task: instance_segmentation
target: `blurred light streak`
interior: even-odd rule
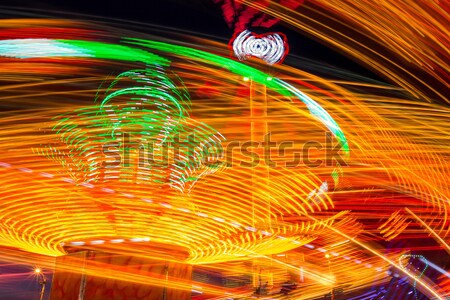
[[[448,52],[449,37],[448,26],[448,13],[445,9],[445,1],[425,1],[413,2],[406,0],[389,0],[380,4],[369,1],[363,1],[343,3],[336,0],[315,0],[309,1],[296,11],[274,2],[269,8],[258,2],[242,0],[243,4],[287,23],[310,35],[317,37],[322,41],[347,53],[385,76],[409,91],[413,96],[431,101],[436,97],[448,102],[445,92],[449,75]],[[440,86],[435,87],[425,76],[433,77]],[[377,47],[363,43],[362,40],[369,40],[377,45]],[[419,73],[410,70],[409,64],[412,64]],[[388,51],[379,51],[384,48]]]
[[[414,280],[424,289],[429,292],[434,296],[441,300],[445,300],[445,298],[441,295],[426,282],[415,277],[415,275],[408,271],[398,264],[393,260],[380,253],[374,249],[364,243],[359,241],[336,229],[332,227],[327,226],[334,232],[348,239],[357,245],[367,250],[371,253],[380,258],[388,263],[392,266],[404,273],[409,277]],[[313,216],[309,218],[314,219]]]
[[[214,274],[244,278],[253,272],[251,261],[266,257],[257,264],[273,273],[276,288],[289,277],[288,269],[298,274],[301,267],[314,274],[332,273],[336,280],[333,287],[347,281],[353,290],[386,280],[388,263],[398,268],[394,259],[406,250],[436,250],[440,245],[429,244],[428,231],[448,250],[448,197],[450,110],[443,105],[410,99],[399,87],[356,81],[349,75],[349,80],[330,80],[290,66],[273,66],[269,75],[260,64],[250,60],[247,66],[226,58],[228,46],[206,40],[197,42],[214,54],[192,48],[198,44],[181,46],[155,41],[125,39],[127,46],[109,41],[84,41],[77,37],[77,41],[48,39],[53,57],[27,58],[2,57],[9,65],[0,75],[5,84],[2,88],[1,105],[11,109],[0,114],[0,179],[2,185],[0,211],[0,241],[2,245],[26,250],[27,254],[15,259],[26,263],[53,258],[35,259],[33,253],[55,256],[86,249],[135,255],[139,257],[188,263]],[[163,169],[161,178],[171,178],[171,183],[148,180],[149,168],[110,172],[101,180],[92,175],[103,169],[94,167],[93,162],[102,162],[91,147],[101,145],[102,138],[112,140],[114,129],[124,128],[139,134],[145,128],[160,139],[178,124],[175,119],[181,117],[184,130],[198,129],[205,141],[215,141],[224,146],[233,141],[249,141],[251,123],[249,110],[250,82],[255,102],[267,99],[268,125],[275,142],[295,140],[292,150],[271,158],[278,163],[292,159],[307,141],[324,141],[323,133],[331,131],[341,147],[346,166],[323,165],[313,168],[301,165],[294,168],[254,166],[255,184],[249,185],[249,169],[235,165],[198,175],[192,158],[179,162],[184,168]],[[129,270],[121,269],[114,275],[109,274],[111,266],[105,263],[90,270],[96,276],[152,285],[159,285],[157,278],[133,277]],[[206,295],[248,294],[244,286],[234,289],[196,283]],[[330,290],[305,276],[305,295],[295,297],[321,296]],[[420,289],[434,290],[435,297],[443,297],[444,287],[431,284],[432,278],[424,278],[418,285]],[[57,57],[55,45],[66,51],[76,49],[76,53],[93,54],[97,57]],[[412,242],[407,246],[400,246],[388,256],[385,238]],[[192,291],[192,283],[174,281],[175,288]],[[406,221],[398,214],[403,210],[418,212]],[[44,145],[52,145],[47,155],[40,155],[31,149],[42,149]],[[323,151],[312,152],[313,159],[323,159]],[[153,132],[147,127],[148,123],[163,129]],[[170,108],[164,107],[168,99],[177,99]],[[239,152],[235,157],[238,162],[248,159]],[[36,45],[43,39],[33,29]],[[414,245],[414,240],[428,240],[426,245]],[[138,153],[130,146],[131,158],[137,159]],[[160,101],[148,102],[155,91]],[[194,92],[206,86],[207,94]],[[12,55],[11,48],[5,48],[5,55]],[[271,255],[283,254],[274,262]],[[24,54],[32,55],[33,51],[24,49]],[[74,165],[84,167],[74,172]],[[55,140],[67,142],[55,145]],[[12,45],[13,39],[3,45]]]
[[[430,261],[423,258],[419,259],[423,262],[428,264],[429,266],[438,271],[445,276],[449,278],[450,278],[450,273],[437,265]]]
[[[420,218],[413,212],[407,207],[405,207],[405,210],[410,214],[427,230],[442,246],[446,252],[450,254],[450,247],[435,231],[431,228]]]

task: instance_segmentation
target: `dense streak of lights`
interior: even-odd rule
[[[63,255],[74,249],[91,249],[192,265],[204,274],[220,274],[232,278],[263,274],[274,291],[301,270],[335,279],[333,286],[353,290],[385,282],[389,277],[387,271],[392,265],[421,292],[442,300],[448,288],[443,281],[431,282],[429,268],[449,276],[444,266],[427,257],[429,267],[420,278],[395,262],[419,246],[412,244],[394,251],[385,248],[386,241],[428,239],[429,250],[448,250],[448,241],[449,113],[447,106],[414,99],[411,95],[398,94],[399,88],[376,82],[356,82],[350,79],[330,80],[292,67],[274,65],[271,75],[260,71],[258,62],[250,62],[252,67],[227,59],[227,46],[206,40],[201,42],[221,51],[214,54],[191,47],[140,39],[125,39],[124,43],[96,40],[50,38],[46,35],[27,37],[24,29],[19,40],[11,36],[0,42],[1,55],[6,67],[0,77],[7,83],[2,89],[1,104],[10,109],[0,115],[0,181],[2,185],[0,208],[0,244],[32,253],[29,258],[6,251],[0,258],[21,263],[38,263],[44,269],[51,267],[51,257]],[[275,143],[292,142],[283,152],[255,150],[261,163],[251,166],[247,153],[235,151],[232,163],[204,169],[197,151],[205,144],[224,149],[234,142],[244,143],[268,132]],[[198,133],[198,143],[192,142],[194,153],[180,151],[179,159],[168,165],[156,160],[139,165],[139,149],[134,143],[152,141],[160,153],[167,150],[162,141],[176,142],[174,133],[181,133],[183,138],[193,131]],[[146,285],[160,285],[159,278],[103,263],[87,270],[92,275]],[[195,282],[171,280],[170,285],[175,289],[201,291],[204,298],[253,294],[249,286],[225,287]],[[304,162],[290,167],[287,163],[297,160],[304,144],[316,140],[321,146],[309,151],[310,161],[327,161],[326,151],[340,146],[340,165],[323,163],[311,168]],[[129,163],[116,168],[102,168],[103,162],[111,158],[100,150],[104,143],[120,145],[117,150],[129,153]],[[295,297],[312,298],[329,293],[330,285],[305,276],[304,290],[292,292]],[[131,132],[130,147],[119,147],[125,142],[119,132]],[[33,27],[34,22],[12,21],[9,26]],[[41,20],[59,28],[79,25]],[[330,131],[337,144],[326,145]],[[225,159],[219,150],[211,159]],[[31,106],[26,111],[18,109],[22,103]],[[208,93],[198,93],[205,85]],[[269,168],[270,160],[278,165]]]

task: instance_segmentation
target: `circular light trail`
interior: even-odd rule
[[[282,63],[288,52],[286,37],[280,33],[271,33],[260,35],[254,33],[248,30],[245,30],[236,36],[232,42],[232,47],[235,55],[240,61],[253,57],[260,58],[270,65]]]

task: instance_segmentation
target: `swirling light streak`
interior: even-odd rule
[[[73,130],[76,128],[76,123],[71,124],[66,122],[67,118],[63,118],[61,123],[55,129],[57,134],[63,137],[62,141],[69,144],[73,144],[77,147],[82,147],[78,149],[74,148],[76,152],[70,151],[72,153],[76,155],[77,151],[82,151],[79,153],[86,153],[90,155],[92,153],[96,153],[90,150],[86,151],[85,146],[87,146],[86,142],[86,138],[81,136],[77,138],[74,133],[78,134],[82,132]],[[108,108],[104,111],[107,112],[108,117],[114,117],[114,119],[119,121],[119,123],[115,122],[111,123],[113,127],[116,126],[124,126],[123,122],[120,121],[121,117],[116,113],[111,114],[111,112],[114,112],[114,108],[105,105],[109,100],[117,95],[124,95],[130,92],[129,88],[122,91],[115,91],[106,97],[102,104],[102,107]],[[89,182],[96,176],[95,173],[97,168],[94,168],[93,172],[94,176],[87,176],[90,177],[87,181],[83,180],[68,181],[68,183],[79,183],[84,186],[88,188],[92,188],[94,186]],[[85,172],[92,166],[92,162],[88,161],[88,165],[79,169],[78,165],[84,160],[80,160],[78,164],[75,160],[76,173],[79,173],[83,175],[88,173]],[[280,244],[281,248],[277,251],[285,251],[293,247],[297,247],[297,244],[293,244],[287,248],[281,245],[288,243],[289,239],[285,240],[277,240],[276,244]],[[88,111],[82,109],[81,111],[84,119],[80,119],[81,122],[85,122],[90,120],[89,116]],[[202,254],[207,256],[214,255],[220,255],[213,252],[209,255],[209,249],[205,254],[204,250],[201,250]],[[100,236],[106,234],[110,235],[109,230],[99,231]],[[53,152],[59,153],[59,150],[51,149],[47,152],[49,156]],[[258,251],[263,251],[267,246],[264,242],[263,244],[259,246],[261,250]],[[247,241],[244,241],[244,243],[248,243],[256,237],[253,237]],[[62,166],[66,166],[71,167],[65,161]],[[50,56],[54,55],[58,56],[58,53],[49,53]],[[67,155],[65,154],[60,155],[64,160]],[[97,43],[89,47],[96,47],[99,45]],[[113,207],[105,203],[106,204],[102,204],[102,207],[106,206]],[[170,209],[171,207],[165,205],[164,209]],[[225,248],[221,251],[228,252],[227,248]],[[126,195],[122,193],[122,195],[125,195],[125,198],[131,198]],[[134,94],[138,89],[133,89]],[[142,93],[138,95],[142,96],[146,93]],[[83,141],[83,143],[78,142],[76,140]],[[195,258],[199,255],[193,254]],[[74,157],[77,161],[80,158]],[[117,57],[121,57],[119,52]],[[80,44],[80,42],[76,42],[75,44]],[[97,163],[94,165],[98,166],[99,164]],[[75,239],[75,240],[79,240],[79,237]],[[142,77],[138,76],[139,77],[142,81]],[[91,128],[97,128],[95,126]],[[192,233],[190,237],[192,239]],[[60,161],[59,157],[57,160]],[[133,77],[134,75],[130,73]],[[154,239],[153,237],[150,239]],[[121,78],[121,76],[118,77]],[[99,119],[102,120],[102,118]],[[102,136],[102,134],[99,135]]]
[[[340,1],[317,0],[309,1],[301,6],[301,10],[296,11],[274,1],[270,7],[256,1],[242,0],[242,4],[259,11],[293,26],[350,55],[359,61],[380,73],[408,91],[415,97],[432,102],[434,98],[449,102],[446,93],[448,86],[449,55],[448,48],[449,41],[448,26],[448,8],[445,1],[425,1],[413,2],[406,0],[390,0],[381,4],[368,1],[362,1],[347,3]],[[377,45],[368,45],[362,40],[369,40]],[[435,82],[426,79],[429,75]],[[413,71],[409,64],[415,65]]]
[[[118,60],[139,61],[151,64],[167,65],[168,61],[165,59],[141,50],[120,45],[109,44],[92,41],[70,40],[30,39],[19,39],[12,43],[9,39],[0,41],[0,52],[4,57],[25,58],[54,57],[94,57],[98,58]],[[39,52],[35,51],[39,48]]]
[[[369,246],[364,244],[363,242],[356,240],[358,239],[353,238],[346,234],[341,232],[340,230],[332,227],[329,227],[332,231],[351,241],[357,245],[367,250],[371,253],[379,257],[383,260],[387,262],[392,266],[406,274],[409,277],[414,280],[414,282],[419,284],[421,288],[422,288],[438,299],[444,300],[443,296],[438,293],[430,284],[425,281],[418,278],[414,274],[403,268],[403,267],[400,263],[398,264],[390,258],[385,256]],[[314,220],[311,216],[310,218]]]
[[[235,55],[240,61],[253,57],[260,58],[270,65],[282,63],[288,52],[286,37],[280,33],[269,33],[261,35],[256,34],[248,30],[245,30],[232,39],[232,48]]]
[[[134,71],[116,82],[111,88],[97,88],[106,76],[95,68],[106,63],[93,58],[63,57],[59,70],[70,70],[71,64],[88,59],[84,73],[74,78],[58,73],[54,79],[28,82],[31,77],[45,77],[45,73],[23,78],[24,71],[8,76],[17,83],[0,88],[4,93],[0,97],[2,105],[13,106],[22,103],[39,103],[23,114],[2,113],[0,120],[0,180],[4,188],[0,193],[1,243],[33,252],[56,256],[64,254],[67,248],[100,250],[193,264],[201,270],[213,270],[221,274],[253,274],[251,262],[259,256],[271,257],[271,253],[279,253],[295,271],[302,267],[315,273],[333,273],[338,287],[342,282],[352,282],[350,289],[365,287],[387,280],[386,271],[404,252],[382,255],[384,248],[382,223],[395,231],[394,240],[427,239],[431,231],[445,242],[448,238],[447,217],[449,195],[447,190],[449,138],[448,108],[437,104],[422,103],[398,94],[399,89],[381,84],[327,80],[288,66],[274,66],[278,76],[266,74],[215,55],[186,47],[142,40],[126,40],[137,46],[150,48],[160,57],[171,56],[172,65],[130,62],[110,58],[128,70],[171,70],[184,80],[187,89],[191,91],[208,82],[216,94],[195,98],[191,92],[192,101],[179,100],[182,110],[176,108],[159,111],[174,118],[183,110],[183,130],[190,131],[198,126],[205,140],[227,145],[223,137],[245,141],[249,138],[248,93],[241,93],[252,85],[256,102],[265,97],[258,85],[267,85],[267,108],[273,140],[279,142],[299,137],[293,148],[331,130],[345,153],[351,148],[353,154],[346,158],[349,165],[269,169],[270,183],[265,168],[256,166],[254,184],[250,185],[248,169],[236,165],[206,173],[184,194],[182,190],[158,189],[158,183],[147,184],[110,180],[106,182],[72,178],[59,163],[31,151],[58,139],[68,141],[77,149],[84,140],[69,135],[92,121],[107,125],[104,131],[115,126],[135,130],[134,123],[125,121],[127,109],[112,107],[117,103],[129,103],[129,110],[143,106],[146,100],[124,100],[129,94],[114,93],[140,77],[144,86],[152,83],[152,75]],[[106,272],[111,265],[106,264],[92,270],[92,275],[158,286],[158,278],[134,277],[125,268],[113,275]],[[205,296],[251,295],[247,287],[233,289],[195,283]],[[278,287],[289,275],[285,265],[266,259],[256,262],[274,276],[274,286]],[[318,282],[307,280],[305,295],[295,290],[292,296],[310,298],[330,292]],[[421,278],[416,288],[441,297],[446,289],[443,282],[431,284],[429,278]],[[398,212],[407,208],[414,211],[427,228],[412,216],[408,226],[397,231]],[[180,162],[188,172],[172,178],[174,183],[181,183],[183,178],[198,177],[194,167]],[[162,122],[164,130],[155,130],[154,135],[170,133],[176,122]],[[444,244],[433,243],[422,247],[408,246],[426,251],[444,249]],[[294,159],[294,151],[287,151],[285,157],[273,155],[272,159],[277,162]],[[95,115],[102,100],[112,94],[116,96],[103,106],[104,115]],[[190,281],[172,285],[183,290],[193,289]],[[17,59],[27,69],[33,66],[33,59]],[[171,247],[164,254],[152,252],[165,245]],[[332,172],[340,173],[337,184],[332,179]],[[56,57],[48,57],[44,64],[55,63]],[[63,120],[69,110],[73,123]],[[235,157],[238,162],[249,158],[241,154]],[[77,85],[90,83],[89,88],[80,90]],[[135,111],[133,116],[139,120],[146,117]],[[288,259],[304,254],[304,261]],[[321,152],[314,153],[312,159],[321,158]],[[226,45],[221,45],[222,55],[227,53]],[[86,49],[99,46],[86,43]],[[98,104],[91,104],[96,93]],[[93,151],[86,151],[90,160]],[[127,57],[116,52],[115,57]],[[108,118],[120,120],[112,123]],[[50,206],[45,199],[52,199]]]

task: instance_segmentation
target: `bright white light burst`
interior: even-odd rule
[[[261,59],[272,65],[272,64],[281,63],[287,53],[285,37],[283,35],[276,33],[261,35],[256,34],[248,30],[246,30],[237,35],[232,44],[234,53],[239,60],[245,60],[249,57],[256,57]]]

